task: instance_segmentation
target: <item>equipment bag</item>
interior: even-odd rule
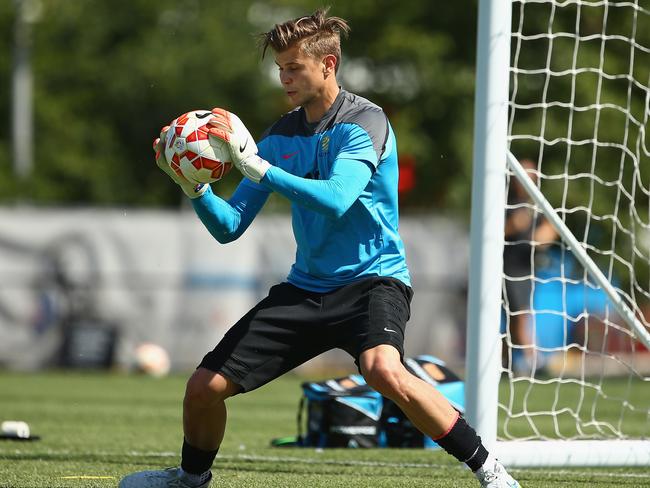
[[[302,384],[303,394],[298,411],[298,443],[303,446],[326,447],[378,447],[378,427],[382,409],[382,396],[367,385],[361,375],[351,375],[346,377],[319,382],[306,382]],[[307,415],[306,432],[302,433],[303,425],[302,415],[306,408]]]
[[[298,434],[297,445],[307,447],[422,447],[433,448],[438,446],[434,441],[420,433],[410,422],[397,405],[368,386],[361,375],[352,375],[320,382],[306,382],[302,384],[303,395],[301,399],[298,414]],[[444,362],[430,355],[423,355],[412,358],[405,358],[405,365],[410,372],[437,388],[460,413],[464,412],[464,384],[455,374],[446,367]],[[306,411],[306,424],[302,420]]]

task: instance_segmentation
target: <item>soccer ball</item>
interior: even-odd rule
[[[227,174],[232,167],[231,157],[226,143],[215,138],[208,138],[209,129],[208,122],[212,115],[210,110],[197,110],[185,113],[173,120],[167,133],[164,149],[167,162],[176,173],[193,183],[211,183],[219,180]]]
[[[146,342],[138,345],[135,350],[135,368],[140,372],[155,377],[164,377],[169,373],[171,365],[169,356],[166,350],[162,347],[153,343]]]

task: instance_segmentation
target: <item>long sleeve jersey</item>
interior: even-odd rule
[[[287,113],[265,132],[258,143],[259,155],[272,165],[259,184],[244,178],[229,201],[225,201],[208,191],[200,198],[193,200],[193,205],[200,219],[217,240],[224,243],[239,238],[263,206],[272,190],[282,194],[291,201],[293,231],[296,241],[296,258],[286,279],[295,286],[312,291],[326,292],[368,276],[391,276],[411,285],[403,243],[398,232],[398,162],[395,136],[388,120],[381,108],[365,99],[341,89],[333,104],[319,122],[308,124],[302,107]]]

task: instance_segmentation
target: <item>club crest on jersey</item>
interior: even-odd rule
[[[324,136],[321,140],[321,150],[323,153],[327,153],[329,148],[330,138],[329,136]]]

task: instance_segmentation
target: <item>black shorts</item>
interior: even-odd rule
[[[507,263],[504,266],[504,272],[506,276],[505,281],[505,294],[504,298],[508,303],[508,309],[512,312],[530,311],[532,308],[532,279],[530,266],[526,267],[522,265],[517,266]]]
[[[505,288],[506,294],[504,298],[508,301],[508,309],[512,312],[532,311],[532,299],[531,295],[532,287],[532,280],[528,278],[520,279],[505,279]]]
[[[242,387],[242,391],[250,391],[263,385],[324,352],[336,348],[344,349],[357,360],[363,351],[384,344],[393,345],[403,358],[403,349],[405,326],[410,316],[410,303],[412,296],[412,289],[397,279],[385,277],[370,277],[326,293],[307,291],[286,283],[273,286],[266,297],[231,328],[216,347],[202,359],[200,366],[219,373]]]

